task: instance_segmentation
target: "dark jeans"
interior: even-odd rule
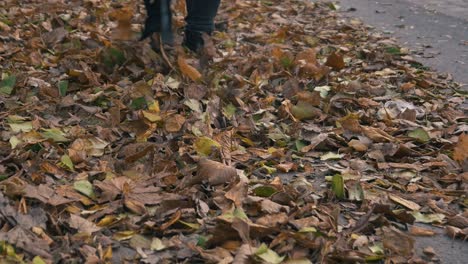
[[[186,27],[187,31],[211,33],[214,29],[214,20],[221,0],[186,0],[186,3],[188,14],[185,19],[187,24]],[[144,0],[145,5],[147,12],[147,19],[145,23],[145,30],[143,34],[143,39],[155,32],[161,32],[162,28],[171,28],[170,0]]]

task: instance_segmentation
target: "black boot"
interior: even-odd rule
[[[204,44],[203,35],[205,32],[199,32],[195,31],[185,30],[185,34],[184,38],[183,45],[192,51],[197,53],[201,51],[203,47]],[[211,34],[207,32],[206,34],[210,35]]]
[[[187,17],[185,18],[186,24],[185,32],[185,36],[183,45],[195,52],[199,52],[203,47],[204,44],[203,35],[205,33],[209,35],[214,31],[214,20],[217,13],[218,8],[220,4],[220,0],[186,0],[187,12]]]

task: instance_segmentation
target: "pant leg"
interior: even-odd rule
[[[149,37],[153,33],[162,31],[162,29],[171,29],[171,20],[172,22],[170,7],[170,0],[144,0],[144,2],[147,14],[147,18],[146,18],[144,30],[142,35],[142,39]]]
[[[186,0],[186,3],[188,14],[185,20],[187,24],[186,29],[187,31],[204,32],[211,33],[214,29],[214,19],[217,13],[220,4],[220,0]]]

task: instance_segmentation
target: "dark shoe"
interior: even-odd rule
[[[183,46],[187,47],[187,48],[196,53],[200,52],[203,48],[204,44],[203,35],[206,32],[199,32],[186,30],[185,33],[183,44]],[[210,32],[206,34],[210,35]]]

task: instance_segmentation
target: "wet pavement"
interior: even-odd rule
[[[462,90],[468,90],[468,0],[339,0],[343,14],[349,17],[360,18],[364,23],[373,27],[377,30],[397,39],[400,44],[411,49],[413,57],[434,70],[452,75],[455,81],[466,84]],[[468,263],[468,242],[450,239],[442,228],[431,227],[438,235],[431,237],[416,237],[416,249],[419,256],[423,255],[422,250],[428,246],[433,247],[441,263],[454,264],[463,264]]]
[[[398,39],[400,44],[413,50],[412,56],[429,67],[440,72],[451,74],[456,81],[468,84],[468,0],[349,0],[340,0],[342,12],[346,15],[362,19],[365,23],[374,27],[378,30]]]

